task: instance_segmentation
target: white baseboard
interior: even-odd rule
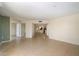
[[[49,38],[50,40],[54,40],[58,41],[63,42],[74,45],[79,45],[78,43],[71,42],[64,40],[58,40],[53,38]]]

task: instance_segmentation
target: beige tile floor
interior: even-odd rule
[[[46,35],[42,34],[38,34],[36,35],[35,36],[35,37],[31,39],[23,39],[16,41],[16,40],[11,42],[5,43],[1,45],[0,46],[0,55],[5,56],[78,56],[79,54],[79,46],[70,44],[68,43],[63,42],[54,40],[52,39],[48,39],[48,37]]]

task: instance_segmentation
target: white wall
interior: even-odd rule
[[[27,21],[26,24],[26,38],[32,38],[32,23],[29,21]]]
[[[53,39],[66,42],[79,45],[79,14],[76,14],[74,15],[62,17],[58,19],[53,19],[55,20],[52,19],[50,20],[48,26],[48,30],[47,28],[48,32],[47,31],[48,34],[50,39]]]

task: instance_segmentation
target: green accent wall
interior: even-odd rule
[[[0,42],[10,40],[10,18],[5,16],[1,16],[0,14]]]

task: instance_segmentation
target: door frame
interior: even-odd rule
[[[34,25],[35,27],[35,24],[45,24],[46,26],[46,30],[48,25],[48,23],[36,23],[32,23],[32,37],[34,37],[35,33],[34,29],[35,29]],[[47,34],[47,30],[46,31],[46,36]]]

